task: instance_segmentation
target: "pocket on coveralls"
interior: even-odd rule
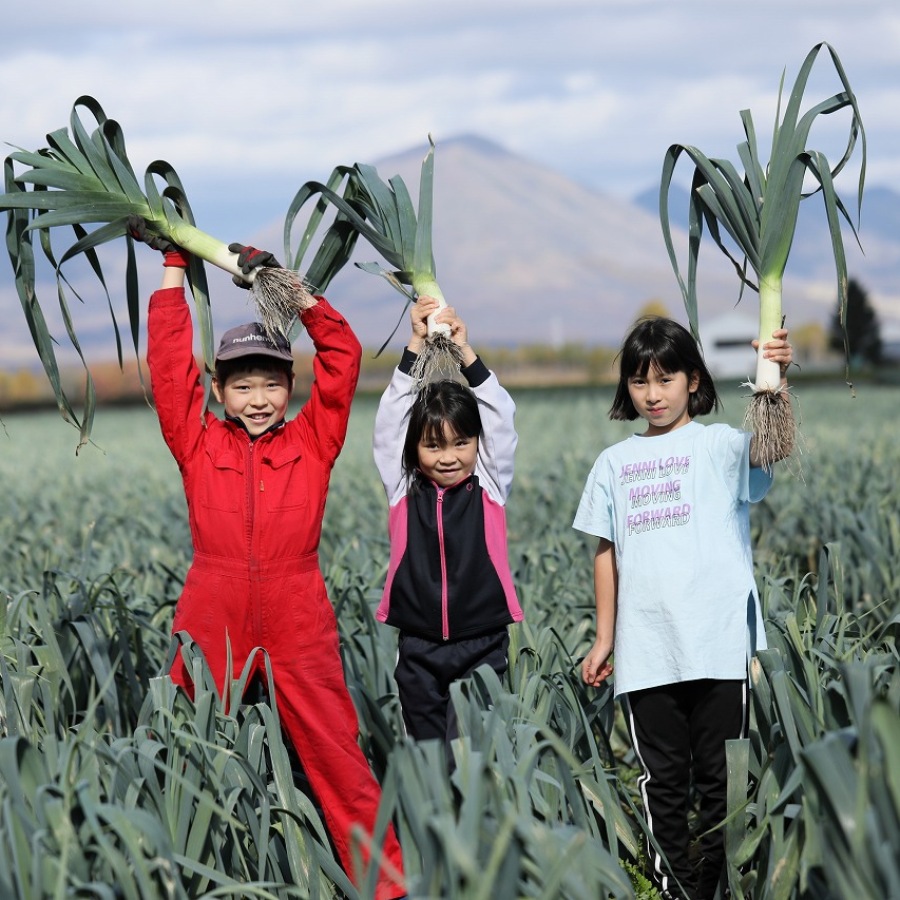
[[[262,478],[263,482],[260,501],[266,509],[272,512],[279,512],[304,509],[309,506],[309,496],[315,485],[310,484],[310,475],[305,464],[303,448],[300,444],[289,444],[268,455],[263,457]]]
[[[297,631],[297,661],[301,667],[327,674],[343,673],[340,651],[336,616],[320,573],[311,573],[311,577],[300,585],[299,580],[291,579],[290,592],[285,594],[290,605],[290,613]]]
[[[243,481],[244,462],[240,454],[231,450],[214,450],[206,447],[208,465],[204,466],[201,475],[199,498],[201,506],[208,509],[233,512],[239,511],[242,498],[245,492]]]

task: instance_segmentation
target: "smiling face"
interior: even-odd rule
[[[647,437],[668,433],[690,422],[689,407],[690,396],[698,389],[700,378],[696,371],[689,376],[684,372],[665,373],[651,365],[645,375],[633,375],[628,380],[628,392],[635,409],[640,417],[648,421]]]
[[[478,436],[468,437],[456,434],[450,425],[445,422],[441,433],[423,435],[418,444],[418,466],[422,473],[441,488],[447,488],[461,481],[474,472],[478,448]]]
[[[224,404],[226,415],[241,420],[251,437],[256,437],[285,418],[293,387],[293,375],[281,370],[252,369],[248,371],[238,371],[228,375],[223,386],[215,378],[212,383],[213,392],[218,400]]]

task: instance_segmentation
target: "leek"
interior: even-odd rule
[[[681,291],[693,335],[699,340],[696,276],[700,243],[706,226],[715,243],[731,262],[739,278],[741,295],[745,286],[759,293],[759,351],[748,420],[763,440],[774,427],[768,417],[779,414],[782,404],[771,402],[781,389],[779,365],[763,358],[762,346],[783,323],[782,300],[783,279],[795,230],[800,201],[821,193],[829,226],[842,322],[847,304],[847,269],[840,220],[843,216],[858,242],[856,228],[834,187],[834,179],[850,159],[859,138],[861,145],[861,164],[858,177],[857,219],[861,208],[866,162],[865,134],[856,99],[835,49],[823,42],[815,45],[805,58],[779,122],[784,85],[782,74],[770,158],[765,167],[760,158],[751,111],[740,112],[746,138],[737,148],[744,170],[743,176],[728,160],[709,158],[694,146],[673,143],[665,154],[660,191],[660,215],[665,244]],[[667,204],[674,170],[683,153],[694,163],[688,218],[689,245],[687,282],[682,278],[672,238]],[[822,152],[806,147],[810,131],[816,119],[847,108],[851,111],[848,136],[842,157],[834,167]],[[813,65],[823,48],[827,49],[843,90],[820,102],[801,115],[801,103]],[[815,189],[805,193],[803,180],[808,177],[815,182]],[[723,229],[738,248],[735,255],[727,244]]]
[[[429,148],[421,164],[418,205],[414,206],[407,186],[399,174],[384,182],[374,166],[359,163],[341,169],[351,186],[340,196],[333,186],[310,182],[303,186],[292,204],[285,222],[285,250],[290,260],[292,216],[309,197],[317,194],[334,205],[344,226],[353,229],[378,251],[390,268],[376,262],[356,263],[357,268],[382,277],[406,298],[404,309],[419,296],[428,295],[439,301],[439,310],[428,318],[429,337],[412,373],[417,388],[434,379],[458,371],[460,360],[458,349],[450,339],[448,325],[435,322],[435,317],[447,305],[436,276],[432,242],[433,202],[434,142],[429,134]],[[378,353],[388,344],[385,340]]]
[[[125,237],[127,242],[126,293],[130,329],[135,355],[139,360],[140,298],[133,241],[128,232],[128,217],[135,215],[143,218],[150,233],[162,236],[191,253],[188,280],[194,301],[207,380],[214,361],[214,336],[204,260],[252,284],[250,293],[268,329],[286,332],[295,325],[298,308],[306,301],[303,290],[307,281],[321,291],[349,258],[356,238],[355,232],[326,233],[306,279],[274,268],[262,268],[244,276],[227,245],[197,228],[181,180],[170,164],[159,159],[147,167],[142,188],[127,156],[123,132],[93,97],[80,96],[73,105],[69,128],[47,134],[47,146],[34,152],[18,149],[4,161],[5,193],[0,196],[0,208],[8,212],[6,243],[22,308],[34,343],[64,418],[81,429],[81,445],[89,439],[96,405],[93,381],[74,327],[67,300],[68,282],[61,267],[69,260],[83,253],[104,291],[112,318],[119,366],[123,364],[121,335],[96,249],[103,244]],[[37,233],[42,251],[56,273],[58,301],[69,339],[80,358],[86,374],[82,416],[78,415],[62,386],[53,340],[37,297],[33,237]],[[50,238],[59,229],[71,228],[76,239],[58,256]],[[324,216],[324,205],[319,204],[310,217],[304,247],[308,247]],[[90,133],[78,113],[83,108],[94,118],[97,127]],[[161,192],[157,186],[157,178],[165,184]]]

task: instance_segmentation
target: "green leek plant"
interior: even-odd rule
[[[121,125],[108,118],[100,104],[90,96],[80,96],[73,105],[69,128],[47,134],[47,146],[36,151],[16,150],[4,160],[5,193],[0,196],[0,209],[8,212],[6,240],[19,298],[36,348],[64,418],[80,427],[82,444],[89,439],[96,405],[94,386],[69,310],[66,289],[73,290],[61,267],[71,259],[83,254],[99,281],[112,314],[118,360],[122,366],[122,343],[111,297],[97,254],[98,246],[125,237],[127,246],[125,287],[131,336],[137,357],[140,331],[140,302],[136,258],[128,224],[129,216],[141,216],[149,234],[163,237],[191,253],[188,278],[195,305],[203,355],[208,373],[212,368],[214,353],[213,327],[204,262],[208,262],[251,283],[250,293],[268,330],[287,332],[304,302],[307,283],[321,291],[347,261],[355,243],[355,231],[339,228],[327,232],[304,279],[282,269],[263,267],[245,276],[227,244],[198,229],[180,178],[170,164],[159,159],[147,166],[142,187],[128,158]],[[86,369],[83,413],[79,417],[64,390],[52,337],[37,295],[33,235],[56,274],[58,301],[68,337]],[[309,217],[304,245],[307,249],[323,220],[327,204],[318,203]],[[71,229],[75,240],[59,255],[50,240],[55,229]],[[91,132],[81,119],[81,109],[92,115],[97,127]],[[165,183],[161,191],[156,180]]]
[[[342,224],[353,229],[380,253],[391,269],[375,262],[355,264],[363,270],[382,277],[407,298],[406,306],[420,296],[427,295],[439,300],[440,309],[428,318],[429,336],[412,372],[417,388],[438,377],[458,371],[460,357],[456,346],[449,338],[449,326],[435,322],[435,316],[447,305],[437,280],[432,246],[434,143],[429,134],[429,148],[421,166],[418,205],[414,206],[407,186],[398,174],[384,182],[374,166],[359,163],[343,169],[353,187],[342,196],[336,193],[334,186],[308,182],[298,193],[285,220],[285,253],[291,258],[291,231],[293,218],[309,197],[318,194],[336,207]]]
[[[835,189],[833,181],[851,157],[859,138],[862,156],[858,179],[857,218],[861,207],[866,163],[865,134],[856,99],[835,49],[823,42],[815,45],[804,60],[779,122],[784,83],[782,74],[771,152],[767,166],[761,160],[751,111],[740,112],[746,138],[737,148],[744,170],[743,176],[729,160],[707,158],[697,147],[673,143],[665,154],[660,191],[660,214],[664,240],[681,290],[693,334],[699,339],[696,280],[699,249],[705,225],[716,244],[733,265],[742,286],[758,292],[760,305],[758,364],[747,419],[763,442],[777,431],[771,418],[784,415],[785,404],[780,402],[781,379],[778,365],[764,358],[762,346],[783,323],[782,302],[783,279],[797,222],[800,201],[821,193],[830,232],[842,318],[846,308],[848,278],[840,218],[844,217],[856,238],[856,228]],[[694,163],[688,218],[688,262],[687,283],[680,272],[671,232],[668,198],[675,168],[683,153]],[[806,147],[810,131],[817,119],[847,108],[851,111],[848,137],[842,157],[833,168],[823,153]],[[812,68],[823,48],[827,49],[843,89],[801,113],[801,105]],[[816,184],[814,190],[805,192],[804,181],[808,178]],[[739,252],[734,253],[723,232],[730,237]]]

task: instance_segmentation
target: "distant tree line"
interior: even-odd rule
[[[884,347],[881,334],[881,327],[877,313],[866,291],[856,280],[851,278],[848,283],[848,299],[845,315],[842,317],[839,303],[832,316],[829,345],[832,349],[847,356],[852,368],[868,365],[876,367],[882,364],[884,357]]]

